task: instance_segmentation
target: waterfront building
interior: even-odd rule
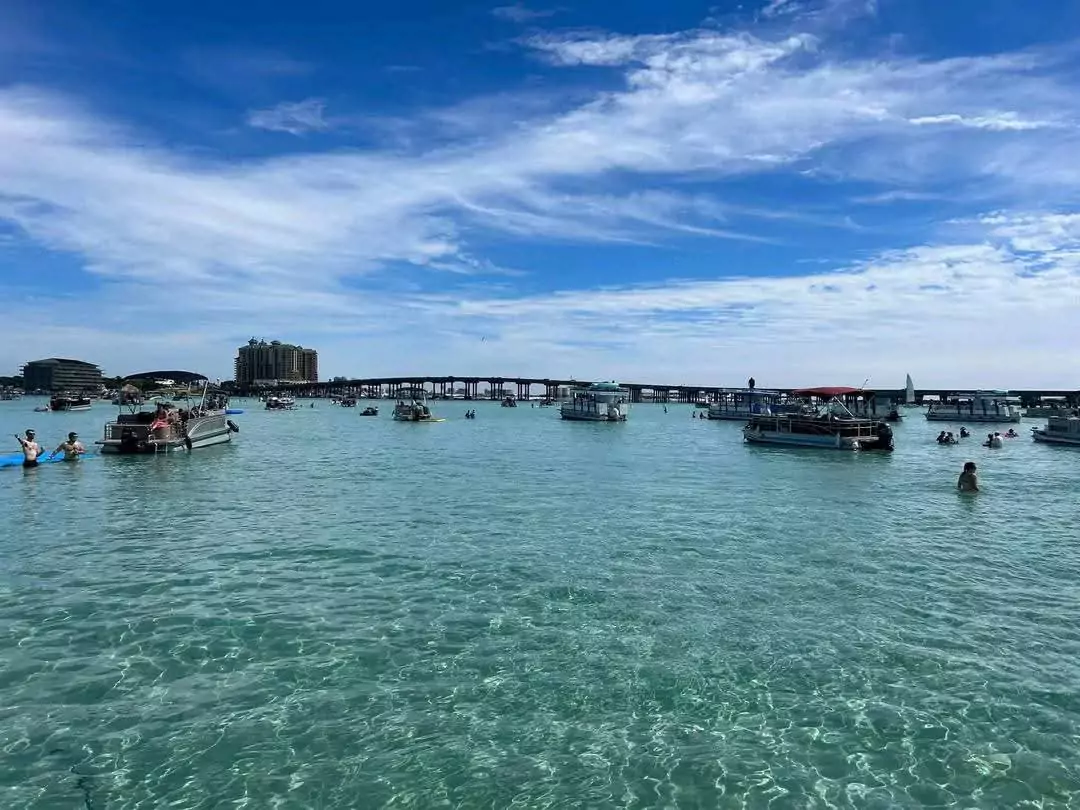
[[[28,391],[40,390],[54,392],[68,391],[72,392],[99,391],[102,387],[103,378],[101,370],[97,365],[79,360],[60,358],[49,358],[27,362],[22,369],[24,389]]]
[[[252,386],[261,381],[290,382],[318,382],[318,359],[316,350],[275,340],[269,342],[252,338],[246,345],[239,348],[235,362],[235,382],[241,386]]]

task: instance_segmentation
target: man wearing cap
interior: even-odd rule
[[[38,458],[43,452],[40,446],[35,439],[35,432],[31,429],[27,429],[25,432],[26,439],[22,438],[17,435],[14,436],[20,443],[24,455],[23,468],[30,468],[38,466]]]
[[[62,451],[64,454],[64,461],[74,461],[78,460],[79,456],[85,453],[85,448],[78,440],[76,432],[70,432],[66,441],[62,442],[50,456],[52,458]]]

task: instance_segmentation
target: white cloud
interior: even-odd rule
[[[308,132],[328,130],[330,126],[324,116],[325,103],[320,99],[311,98],[298,102],[284,102],[268,109],[249,111],[246,122],[252,127],[274,131],[286,132],[295,135],[300,135]]]
[[[871,195],[865,195],[852,198],[853,202],[861,204],[887,204],[897,202],[923,202],[942,199],[941,194],[903,189],[894,189]]]
[[[521,3],[493,8],[491,13],[495,18],[517,23],[526,23],[553,16],[559,12],[555,9],[536,10],[528,8]]]
[[[768,18],[795,14],[802,9],[802,4],[796,0],[770,0],[761,10],[761,16]]]
[[[1012,248],[1017,251],[1058,254],[1080,250],[1080,214],[1075,213],[1063,214],[1054,213],[1026,214],[997,213],[984,216],[978,219],[978,224],[989,229],[990,233],[999,238],[1006,239]]]
[[[910,123],[918,126],[933,125],[951,125],[996,131],[1018,131],[1038,129],[1054,126],[1051,122],[1034,120],[1023,120],[1015,113],[1009,112],[999,114],[969,117],[953,114],[945,114],[929,116],[923,116],[909,119]]]
[[[1074,132],[1063,126],[1030,129],[1021,123],[1054,121],[1078,99],[1072,86],[1033,68],[1037,53],[931,61],[905,58],[856,61],[830,49],[829,42],[793,29],[771,39],[705,30],[658,36],[542,35],[527,40],[533,51],[554,64],[613,70],[622,84],[555,112],[545,106],[509,121],[476,106],[439,148],[392,151],[336,151],[232,162],[173,151],[66,98],[35,88],[0,88],[0,214],[40,246],[72,254],[106,284],[92,299],[98,324],[75,335],[61,324],[81,309],[55,308],[56,323],[37,323],[40,353],[71,353],[65,339],[133,366],[189,364],[181,358],[151,363],[150,351],[186,352],[210,372],[226,373],[234,343],[254,332],[317,344],[328,373],[512,372],[681,379],[776,375],[776,383],[800,382],[812,367],[827,381],[850,382],[884,367],[898,378],[918,354],[928,384],[956,382],[958,369],[975,384],[992,384],[1013,355],[1038,345],[1039,366],[1016,363],[1031,375],[1062,375],[1055,340],[1066,334],[1076,299],[1076,262],[1067,202],[1072,174],[1059,170],[1076,147]],[[546,289],[544,270],[527,259],[506,263],[530,276],[521,282],[483,254],[489,238],[666,245],[676,238],[754,249],[776,235],[762,223],[813,218],[790,203],[768,210],[700,192],[693,183],[788,170],[905,184],[891,193],[922,194],[921,180],[940,177],[960,197],[966,183],[979,183],[1011,205],[1021,184],[1036,184],[1051,208],[1060,187],[1062,211],[969,223],[960,239],[894,252],[829,275],[659,283],[641,287],[525,295],[521,289]],[[326,126],[320,101],[311,100],[253,114],[253,125],[295,133]],[[432,294],[435,278],[499,278],[497,290]],[[115,337],[138,324],[187,323],[137,347]],[[1033,342],[987,349],[981,334],[995,334],[1006,319]],[[966,121],[1012,121],[1015,126],[928,126],[944,109]],[[655,252],[653,277],[679,279],[675,252]],[[737,254],[717,252],[717,277],[738,273]],[[27,345],[0,348],[11,364],[25,358]],[[363,340],[365,363],[356,367],[354,340]],[[481,347],[472,337],[481,326],[492,335]],[[428,329],[441,334],[436,346],[422,338]]]

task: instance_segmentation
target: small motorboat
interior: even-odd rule
[[[360,414],[362,416],[378,416],[378,408],[373,406],[368,406],[363,409]]]

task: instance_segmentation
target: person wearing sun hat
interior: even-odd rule
[[[15,437],[20,443],[24,455],[23,468],[30,468],[38,466],[38,459],[43,452],[41,446],[35,441],[35,432],[32,428],[25,431],[25,439],[16,434]]]
[[[65,461],[77,461],[81,455],[85,453],[85,448],[78,440],[77,432],[69,432],[67,440],[61,443],[53,452],[50,456],[50,459],[56,456],[58,453],[63,452]]]

